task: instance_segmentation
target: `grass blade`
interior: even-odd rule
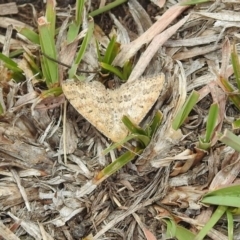
[[[98,64],[102,67],[101,68],[105,70],[105,72],[109,72],[112,73],[117,76],[121,79],[124,79],[124,76],[122,72],[117,68],[109,64],[102,62],[101,62]]]
[[[233,49],[231,55],[232,64],[234,72],[235,78],[236,78],[236,82],[238,87],[238,90],[240,90],[240,66],[239,57],[237,51],[236,46],[234,43]]]
[[[197,91],[194,90],[190,95],[185,103],[183,107],[178,113],[172,123],[172,127],[175,131],[176,130],[181,126],[188,116],[190,112],[193,108],[197,102],[200,95]]]
[[[73,42],[76,38],[80,30],[80,29],[82,22],[82,16],[84,8],[84,0],[77,0],[76,3],[76,8],[75,19],[69,26],[69,27],[67,35],[67,43],[69,43]]]
[[[107,11],[111,10],[113,8],[117,7],[117,6],[122,4],[128,1],[126,0],[117,0],[113,2],[108,4],[103,7],[91,12],[89,15],[92,17],[94,17]]]
[[[78,52],[75,60],[71,68],[68,73],[69,74],[69,78],[73,78],[75,75],[78,67],[83,57],[85,52],[86,52],[87,47],[90,42],[92,38],[94,27],[94,22],[92,18],[89,21],[88,31],[87,32],[84,38],[81,46]]]
[[[226,128],[223,135],[221,134],[222,135],[218,134],[220,135],[219,140],[220,141],[231,147],[237,151],[240,152],[240,138],[231,132],[227,129]]]
[[[28,39],[30,41],[35,44],[39,44],[38,45],[40,44],[39,35],[37,33],[30,29],[26,28],[17,28],[18,33],[22,35]]]
[[[99,184],[99,180],[101,182],[114,173],[120,169],[125,165],[136,157],[136,155],[139,155],[144,150],[136,148],[135,150],[129,151],[125,153],[117,159],[112,163],[106,167],[100,172],[98,174],[95,178],[95,179]]]
[[[46,8],[46,12],[45,16],[47,20],[48,24],[49,32],[52,36],[50,37],[54,38],[55,37],[55,33],[56,17],[56,9],[55,11],[56,5],[56,1],[54,0],[47,0]]]
[[[214,133],[214,130],[216,126],[218,117],[219,109],[219,107],[217,103],[213,103],[215,104],[212,104],[210,108],[207,122],[206,126],[206,130],[205,141],[206,143],[210,142],[211,139]]]
[[[218,206],[218,207],[213,214],[208,222],[204,226],[194,239],[195,240],[203,240],[204,238],[208,233],[214,226],[226,211],[229,208],[226,206]]]
[[[54,40],[53,35],[50,31],[46,17],[42,17],[38,19],[38,25],[40,40],[41,49],[43,53],[54,59],[58,58],[57,57],[56,48]],[[55,62],[43,56],[42,59],[42,67],[44,75],[45,76],[47,85],[50,87],[55,84],[58,83],[58,64]]]

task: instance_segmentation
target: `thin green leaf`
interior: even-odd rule
[[[3,115],[4,114],[4,110],[1,104],[0,105],[0,115]]]
[[[16,62],[15,62],[10,58],[6,56],[0,52],[0,61],[1,59],[4,63],[4,66],[8,69],[12,71],[12,77],[15,81],[19,82],[25,80],[25,75],[24,77],[22,69],[19,68]]]
[[[161,111],[157,111],[151,123],[148,125],[147,126],[145,130],[145,131],[150,138],[152,138],[152,137],[155,133],[159,127],[162,121],[163,117],[163,115]]]
[[[42,78],[42,73],[40,69],[36,63],[35,62],[33,58],[29,54],[25,53],[24,52],[23,56],[27,61],[34,74],[38,74],[38,77],[41,78]]]
[[[136,134],[132,134],[129,136],[133,136],[136,140],[138,140],[139,143],[141,143],[140,147],[141,149],[145,149],[148,145],[149,144],[151,139],[147,136],[146,135]]]
[[[205,142],[205,138],[199,137],[199,143],[197,145],[198,148],[204,150],[208,151],[207,150],[211,147],[211,142]]]
[[[121,79],[124,79],[124,75],[123,74],[118,68],[103,62],[100,62],[99,64],[101,67],[102,68],[105,70],[107,70],[107,71],[112,73],[117,76]]]
[[[219,189],[209,192],[208,193],[204,195],[203,200],[205,197],[212,196],[236,196],[240,197],[240,185],[238,184],[234,185],[233,185],[219,188]]]
[[[229,98],[240,111],[240,96],[236,90],[228,80],[221,76],[220,75],[219,80],[227,93],[229,93],[228,96]]]
[[[133,61],[129,60],[125,62],[123,68],[123,76],[122,80],[127,80],[129,77],[132,71],[132,62]]]
[[[123,116],[122,119],[122,121],[124,124],[132,134],[146,135],[147,137],[147,134],[145,130],[144,130],[140,127],[132,122],[131,121],[127,116]]]
[[[18,28],[17,30],[19,33],[20,34],[27,38],[30,41],[35,44],[39,44],[38,45],[40,44],[39,35],[37,33],[30,29],[23,27],[25,28]]]
[[[67,35],[67,43],[69,43],[73,42],[76,38],[80,30],[82,22],[82,16],[84,9],[84,0],[77,0],[76,3],[76,8],[75,19],[69,26],[68,32]]]
[[[207,196],[203,198],[201,202],[202,202],[206,204],[218,205],[234,207],[240,207],[240,197],[234,196]]]
[[[167,224],[167,228],[166,237],[168,238],[172,238],[176,237],[179,240],[193,240],[195,236],[192,232],[181,226],[177,224],[176,224],[174,220],[170,218],[163,218],[160,220],[162,220]]]
[[[233,221],[233,215],[231,211],[229,211],[229,208],[226,212],[228,224],[228,238],[229,240],[233,240],[233,228],[234,230]]]
[[[55,42],[54,41],[53,35],[50,31],[46,17],[42,17],[38,19],[38,25],[40,40],[41,49],[43,53],[54,59],[56,59],[57,58]],[[45,75],[47,85],[51,87],[53,85],[58,82],[59,77],[58,76],[58,64],[55,62],[43,56],[42,59],[42,64],[43,64],[42,68],[44,68],[43,72]]]
[[[84,9],[84,6],[85,0],[77,0],[76,3],[76,10],[75,17],[76,23],[80,26],[82,22],[82,17]]]
[[[177,225],[176,238],[179,240],[190,240],[194,239],[195,235],[192,232],[185,228],[179,225]]]
[[[12,58],[22,55],[22,53],[25,51],[22,49],[18,49],[16,50],[15,50],[9,53],[9,58]]]
[[[47,0],[46,7],[46,12],[45,16],[48,23],[49,33],[54,40],[55,34],[56,17],[56,1],[54,0]]]
[[[102,61],[107,64],[111,64],[114,59],[120,50],[120,44],[116,42],[116,36],[114,35],[111,39],[108,45]]]
[[[176,236],[177,226],[177,225],[173,219],[168,217],[165,217],[160,219],[167,225],[166,233],[166,237],[168,238],[172,238]]]
[[[17,83],[20,82],[24,81],[26,79],[24,75],[21,73],[17,72],[13,72],[12,75],[12,79],[14,79]]]
[[[226,128],[223,135],[219,134],[220,135],[219,140],[220,141],[231,147],[237,151],[240,152],[240,138],[231,132],[227,129]]]
[[[102,62],[103,57],[101,55],[98,42],[96,41],[98,40],[95,41],[97,53],[99,63],[100,62]]]
[[[125,153],[114,161],[114,162],[109,165],[102,170],[98,175],[98,179],[103,177],[105,179],[107,177],[108,177],[120,169],[125,165],[132,160],[137,156],[144,150],[140,149],[134,149],[136,150],[129,151]]]
[[[120,147],[124,145],[123,144],[135,138],[135,135],[130,134],[130,135],[127,136],[127,137],[120,141],[116,143],[114,143],[109,147],[102,152],[103,155],[105,155],[109,153],[110,151]]]
[[[14,71],[17,72],[21,73],[23,72],[22,69],[20,69],[15,61],[14,61],[10,58],[6,56],[0,52],[0,60],[1,60],[7,65],[9,69]]]
[[[236,82],[238,87],[238,90],[240,90],[240,66],[239,57],[237,51],[236,46],[234,43],[233,48],[231,55],[232,64],[234,72],[235,78],[236,78]]]
[[[77,21],[73,21],[69,26],[68,28],[67,37],[67,43],[69,44],[73,42],[76,38],[79,32],[80,28],[80,26],[75,22]]]
[[[113,2],[108,4],[103,7],[91,12],[89,15],[92,17],[94,17],[107,11],[111,10],[111,9],[116,7],[124,3],[125,2],[127,2],[127,0],[117,0]]]
[[[206,133],[204,141],[205,143],[209,143],[214,133],[214,130],[216,126],[218,117],[219,109],[219,107],[217,103],[213,103],[215,104],[212,104],[210,108],[207,122],[206,127]]]
[[[138,134],[131,134],[129,135],[121,141],[118,142],[111,145],[111,146],[104,150],[102,154],[105,155],[110,152],[110,151],[120,147],[124,145],[123,144],[133,139],[139,140],[138,141],[142,144],[138,146],[140,150],[141,149],[145,149],[148,144],[149,144],[150,140],[147,136]]]
[[[84,38],[81,46],[79,50],[72,66],[68,73],[69,74],[69,78],[73,78],[76,73],[78,67],[86,51],[87,47],[90,42],[92,38],[94,28],[94,24],[93,19],[90,19],[88,23],[89,23],[88,28],[88,30]]]
[[[188,0],[190,1],[185,1],[180,4],[181,5],[183,6],[188,5],[192,5],[199,4],[207,2],[210,2],[210,0]]]
[[[238,129],[240,128],[240,119],[235,120],[232,124],[232,126],[233,130]]]
[[[235,207],[239,208],[240,206],[240,185],[233,185],[231,186],[223,187],[219,189],[212,191],[204,195],[202,200],[200,201],[206,204],[221,205]]]
[[[42,98],[46,98],[47,97],[52,96],[56,97],[54,96],[60,96],[58,95],[62,94],[62,88],[60,87],[54,87],[52,88],[42,92],[41,95]]]
[[[226,211],[229,208],[226,206],[218,206],[218,207],[213,214],[210,219],[204,226],[194,239],[195,240],[203,240],[204,238],[208,233],[214,226],[219,220]]]
[[[44,60],[47,60],[42,57],[44,56],[40,56],[41,70],[42,70],[43,78],[44,80],[48,79],[50,79],[50,76],[48,70],[46,68],[46,64]],[[47,81],[50,82],[49,80]]]
[[[193,108],[197,102],[200,95],[197,91],[194,90],[190,95],[185,103],[183,107],[178,113],[172,123],[172,127],[175,131],[176,130],[181,126],[188,116],[190,112]]]

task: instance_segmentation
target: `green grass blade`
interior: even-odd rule
[[[77,0],[76,3],[76,8],[75,19],[69,26],[69,27],[67,35],[67,43],[69,43],[73,42],[76,38],[80,30],[80,29],[82,22],[82,16],[84,8],[84,0]]]
[[[149,144],[151,139],[147,136],[146,135],[136,134],[132,134],[129,136],[134,136],[135,139],[138,140],[139,143],[141,143],[140,147],[141,149],[145,149],[148,145]]]
[[[229,81],[222,76],[221,77],[220,75],[219,80],[227,93],[231,93],[228,96],[229,98],[240,111],[240,95],[235,93],[236,90]]]
[[[217,103],[213,103],[215,104],[212,104],[210,108],[207,122],[206,126],[206,130],[205,141],[206,143],[210,142],[211,139],[214,133],[214,130],[216,126],[218,117],[219,109],[219,107]]]
[[[211,142],[205,142],[205,138],[199,137],[199,141],[197,145],[198,148],[204,150],[208,151],[207,150],[211,147]]]
[[[20,34],[27,38],[30,41],[35,44],[39,44],[38,45],[40,44],[39,35],[37,33],[30,29],[26,28],[18,28],[17,30],[19,33]]]
[[[168,238],[172,238],[176,236],[177,226],[177,225],[174,220],[168,217],[165,217],[160,219],[167,225],[166,233],[166,237]]]
[[[2,60],[9,68],[11,70],[19,72],[23,72],[22,69],[20,69],[15,61],[14,61],[10,58],[6,56],[0,52],[0,60]]]
[[[48,24],[49,32],[49,34],[53,35],[51,36],[54,40],[55,34],[56,17],[56,1],[54,0],[47,0],[46,7],[46,11],[45,16],[47,20]]]
[[[15,50],[9,53],[9,58],[13,58],[21,55],[25,52],[24,51],[23,49],[18,49],[16,50]]]
[[[50,79],[50,76],[48,70],[46,68],[46,64],[44,60],[47,60],[42,57],[44,56],[40,56],[41,70],[42,70],[43,78],[44,80],[49,79]],[[49,80],[48,82],[50,82]]]
[[[127,137],[120,141],[116,143],[114,143],[109,147],[102,152],[103,155],[105,155],[109,153],[110,151],[120,147],[125,143],[135,138],[135,135],[131,135],[131,134],[127,136]]]
[[[80,29],[80,27],[74,20],[69,26],[67,34],[67,42],[68,44],[73,42],[75,40]]]
[[[197,91],[194,90],[190,95],[182,108],[178,113],[172,123],[172,128],[175,130],[179,129],[188,116],[190,112],[193,108],[197,102],[200,95]]]
[[[54,87],[52,88],[42,92],[41,95],[42,98],[45,98],[51,96],[60,96],[58,95],[62,94],[62,88],[60,87]]]
[[[129,77],[132,71],[132,62],[133,61],[129,60],[125,62],[123,68],[123,76],[122,80],[127,80]]]
[[[236,82],[238,87],[238,90],[240,90],[240,66],[239,57],[237,51],[236,46],[234,43],[233,49],[231,55],[232,64],[234,72],[235,78],[236,78]]]
[[[232,126],[233,130],[238,129],[240,128],[240,119],[235,120],[232,124]]]
[[[209,192],[208,193],[204,195],[204,197],[211,196],[236,196],[240,197],[240,185],[238,184],[229,186],[225,187],[222,187],[216,190]]]
[[[210,192],[204,195],[202,200],[200,201],[206,204],[220,205],[229,206],[233,207],[238,208],[240,207],[240,185],[238,184],[239,185],[235,185],[224,187],[221,188]]]
[[[19,68],[16,62],[15,62],[10,58],[6,56],[0,52],[0,60],[4,62],[4,65],[5,67],[13,72],[12,77],[15,81],[19,82],[24,80],[25,79],[25,75],[24,77],[22,69]]]
[[[137,155],[141,154],[142,150],[143,149],[136,149],[132,151],[129,151],[125,153],[121,156],[118,158],[112,163],[106,167],[100,172],[99,173],[96,177],[97,181],[101,180],[99,179],[103,180],[110,176],[114,173],[120,169],[129,162],[134,159]]]
[[[76,12],[75,17],[76,23],[80,26],[82,22],[82,18],[84,7],[85,0],[77,0],[76,3]]]
[[[147,134],[145,130],[144,130],[140,127],[132,122],[131,121],[127,116],[123,116],[122,119],[122,121],[124,124],[132,134],[146,135],[147,137]]]
[[[214,226],[219,220],[226,211],[229,208],[226,206],[218,206],[218,207],[213,214],[210,219],[204,226],[194,239],[195,240],[203,240],[204,238],[208,233]]]
[[[100,62],[99,65],[100,65],[102,69],[107,70],[104,72],[110,72],[117,76],[121,79],[124,79],[124,75],[123,74],[118,68],[106,63],[102,62]]]
[[[97,53],[99,63],[100,62],[102,62],[103,57],[102,57],[100,52],[99,43],[96,41],[98,40],[95,41]]]
[[[229,208],[226,212],[228,224],[228,238],[229,240],[233,240],[234,239],[233,236],[234,227],[233,222],[233,215],[231,211],[229,211]]]
[[[177,239],[180,240],[190,240],[194,239],[195,235],[192,232],[185,228],[179,225],[177,225],[176,236]]]
[[[223,135],[219,134],[220,135],[219,140],[220,141],[231,147],[237,151],[240,152],[240,138],[231,132],[227,129],[226,128]]]
[[[114,59],[119,52],[120,50],[120,44],[116,42],[116,36],[114,35],[111,39],[108,45],[102,61],[105,63],[110,64],[111,64]]]
[[[150,140],[149,137],[148,137],[144,135],[136,134],[131,134],[129,135],[121,141],[113,144],[111,146],[104,150],[102,154],[105,155],[110,152],[110,151],[120,147],[124,145],[123,144],[133,139],[139,140],[141,144],[141,146],[139,146],[139,149],[145,149],[147,145],[148,145]]]
[[[57,58],[56,48],[54,40],[53,35],[50,31],[46,17],[42,17],[38,19],[38,25],[40,40],[41,49],[43,53],[54,59],[58,59]],[[58,83],[58,64],[55,62],[43,56],[42,59],[42,66],[44,77],[46,78],[46,82],[49,87],[50,87],[55,84]]]
[[[234,196],[207,196],[203,198],[201,202],[205,203],[206,204],[218,205],[234,207],[240,207],[240,197]]]
[[[0,116],[4,114],[4,110],[1,104],[0,105]]]
[[[87,32],[84,38],[81,46],[78,52],[75,60],[71,68],[68,73],[69,74],[69,78],[73,78],[75,75],[78,67],[86,51],[87,47],[90,42],[92,38],[94,27],[94,22],[92,18],[89,21],[88,31]]]
[[[30,67],[33,72],[34,76],[35,74],[39,74],[37,76],[38,78],[42,78],[42,76],[43,78],[42,73],[40,69],[37,64],[36,64],[34,60],[29,54],[25,53],[24,52],[23,56],[26,60],[28,63]]]
[[[181,5],[183,6],[188,5],[192,5],[208,2],[210,2],[210,0],[188,0],[190,1],[185,1],[180,4]]]
[[[193,240],[195,236],[192,232],[183,227],[176,224],[174,220],[170,218],[162,218],[161,220],[165,222],[167,226],[166,235],[167,238],[172,238],[176,237],[176,239],[181,240]]]
[[[163,115],[161,111],[157,111],[151,123],[146,127],[145,131],[150,138],[152,138],[152,137],[155,133],[161,124],[163,117]]]
[[[108,4],[103,7],[93,11],[89,14],[92,17],[94,17],[107,11],[111,10],[111,9],[116,7],[128,1],[126,0],[117,0],[113,2]]]

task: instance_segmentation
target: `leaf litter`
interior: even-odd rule
[[[215,138],[215,144],[209,153],[196,152],[196,144],[199,136],[205,131],[205,119],[207,115],[209,96],[221,106],[218,123],[219,130],[230,126],[230,120],[237,117],[236,111],[227,101],[221,83],[217,82],[218,76],[229,76],[233,73],[227,56],[230,56],[228,37],[238,41],[239,16],[236,12],[240,5],[236,2],[217,1],[191,7],[178,5],[176,1],[131,1],[94,20],[99,29],[96,35],[101,47],[108,45],[108,36],[116,34],[122,46],[121,51],[113,63],[120,66],[129,58],[134,57],[135,65],[129,81],[137,79],[144,73],[149,76],[164,71],[168,84],[154,107],[163,111],[164,121],[149,145],[141,155],[112,176],[101,182],[94,181],[94,177],[102,168],[116,159],[124,150],[111,151],[106,157],[101,154],[109,144],[108,140],[70,106],[66,109],[65,137],[62,129],[63,96],[55,97],[41,98],[42,86],[37,81],[22,59],[16,59],[21,65],[27,80],[21,83],[17,83],[11,80],[11,72],[1,65],[1,89],[0,100],[5,112],[1,117],[0,134],[0,207],[1,211],[0,228],[0,236],[5,239],[82,239],[164,239],[165,225],[157,218],[173,214],[190,224],[194,232],[207,222],[211,215],[213,209],[204,207],[199,201],[206,192],[239,181],[239,154],[229,147],[219,144]],[[37,3],[11,4],[11,8],[3,2],[0,8],[13,9],[6,14],[0,12],[0,24],[1,29],[0,40],[2,51],[6,54],[23,46],[34,52],[37,47],[32,44],[4,34],[10,23],[15,28],[30,25],[32,29],[36,28],[37,16],[41,15],[42,5]],[[197,89],[201,95],[200,101],[183,127],[178,131],[172,130],[171,123],[177,110],[182,108],[187,96],[192,89]],[[59,36],[60,61],[71,65],[78,45],[74,42],[66,47],[62,40],[66,26],[63,16],[74,14],[60,4],[58,11],[61,30]],[[98,65],[92,42],[84,57],[81,69],[93,70]],[[209,235],[209,239],[227,239],[227,232],[217,225]],[[65,67],[61,67],[60,81],[64,80]],[[92,6],[98,7],[101,1],[93,1]],[[67,146],[63,144],[63,138],[68,139]],[[68,154],[67,162],[63,157],[64,152]],[[22,14],[7,16],[18,12]],[[90,73],[89,79],[95,78]],[[28,17],[32,16],[31,23]]]

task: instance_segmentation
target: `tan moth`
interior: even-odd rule
[[[138,79],[134,81],[123,84],[118,88],[114,90],[106,89],[104,85],[97,81],[89,82],[69,80],[65,81],[61,86],[66,97],[75,109],[94,126],[107,137],[113,141],[118,142],[127,136],[128,130],[122,122],[123,115],[127,115],[133,123],[138,125],[146,115],[158,98],[163,88],[165,79],[163,73],[161,75]]]

